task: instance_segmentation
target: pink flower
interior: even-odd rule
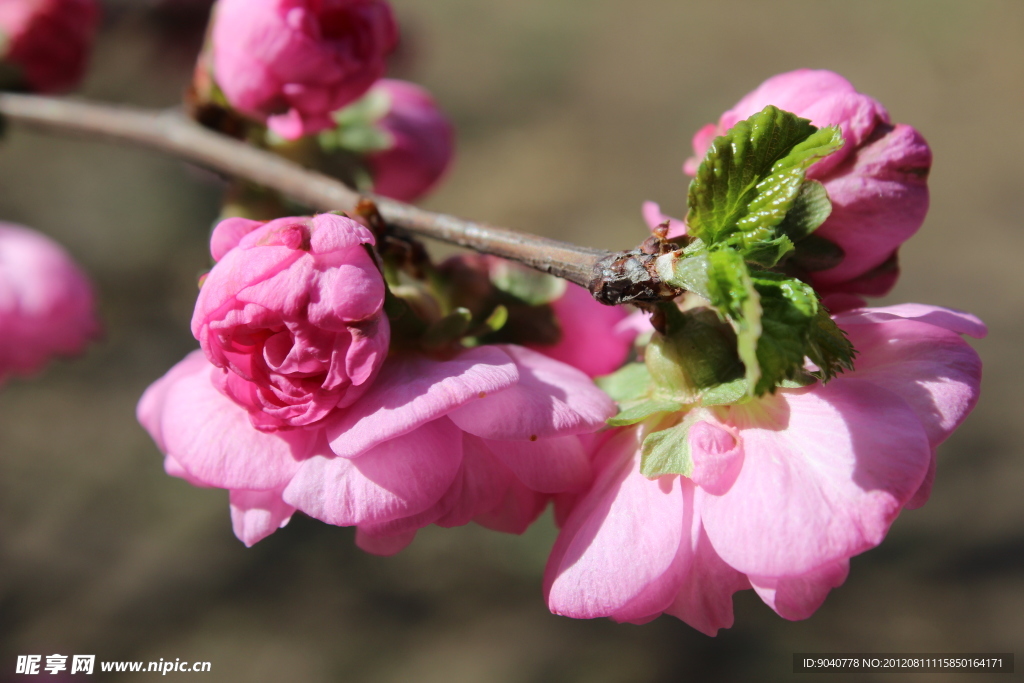
[[[288,140],[331,128],[334,124],[330,114],[360,97],[384,73],[385,59],[397,42],[397,31],[389,5],[381,0],[220,0],[216,8],[212,32],[214,77],[229,102],[242,113],[266,122],[272,130]]]
[[[229,488],[235,534],[249,546],[286,524],[296,509],[331,524],[358,527],[357,543],[371,552],[390,555],[410,543],[417,529],[432,523],[450,527],[474,520],[496,529],[520,533],[541,511],[553,493],[583,490],[591,480],[590,463],[579,435],[595,431],[614,410],[613,403],[580,372],[521,347],[507,345],[469,348],[443,360],[412,353],[389,357],[372,387],[350,408],[334,410],[321,425],[266,433],[253,428],[242,407],[218,390],[218,370],[197,350],[149,388],[139,403],[138,416],[165,455],[165,470],[196,485]]]
[[[99,325],[95,316],[93,292],[87,278],[60,246],[45,236],[23,227],[0,222],[0,343],[0,381],[12,374],[27,374],[35,372],[53,355],[79,353],[88,341],[99,333]]]
[[[772,77],[723,114],[718,123],[705,126],[693,137],[694,156],[687,161],[683,169],[692,176],[714,138],[770,104],[810,120],[815,126],[839,125],[846,142],[842,149],[812,166],[807,177],[823,183],[833,204],[832,214],[815,233],[837,244],[846,253],[841,264],[809,275],[812,286],[824,293],[839,291],[880,297],[890,290],[899,275],[895,260],[897,248],[914,234],[922,224],[929,205],[927,179],[932,160],[931,151],[918,130],[903,124],[892,124],[885,108],[871,97],[858,93],[848,81],[831,71],[798,70]]]
[[[0,49],[4,49],[2,60],[19,70],[24,85],[32,91],[46,93],[64,91],[72,88],[82,79],[100,17],[100,9],[96,0],[4,0],[0,5]]]
[[[192,321],[192,330],[210,361],[221,370],[213,376],[222,391],[248,410],[253,426],[266,431],[309,425],[325,417],[333,409],[350,405],[369,388],[388,351],[389,323],[382,311],[385,288],[383,279],[367,247],[375,241],[368,230],[351,219],[323,213],[312,218],[282,218],[267,223],[233,218],[218,224],[211,239],[211,252],[218,262],[203,283]]]
[[[665,475],[651,481],[640,474],[638,449],[646,432],[666,425],[650,425],[619,430],[596,454],[596,484],[574,505],[550,557],[544,582],[551,611],[578,618],[607,617],[639,624],[669,612],[710,636],[732,624],[732,593],[751,586],[770,607],[787,619],[805,619],[820,606],[830,589],[844,583],[851,557],[879,544],[902,509],[920,506],[927,499],[934,473],[934,449],[951,434],[976,404],[980,384],[981,360],[958,334],[984,335],[985,328],[973,315],[913,304],[886,308],[849,310],[836,318],[859,351],[855,370],[826,384],[785,390],[745,404],[693,410],[687,440],[693,468],[690,476]]]
[[[382,79],[373,86],[370,94],[379,93],[388,99],[387,113],[375,123],[390,139],[390,145],[387,149],[369,154],[366,158],[373,180],[375,193],[403,201],[413,201],[432,189],[445,173],[452,159],[454,133],[450,122],[438,108],[432,96],[424,89],[414,84],[398,80]]]

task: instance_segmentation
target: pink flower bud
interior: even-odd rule
[[[26,86],[32,91],[45,93],[69,90],[81,80],[86,67],[94,36],[99,22],[100,10],[96,0],[1,0],[0,5],[0,51],[3,61],[17,69]]]
[[[220,260],[202,284],[191,327],[210,361],[223,371],[214,375],[221,391],[248,410],[253,426],[266,431],[309,425],[326,416],[332,409],[350,405],[370,386],[389,348],[389,324],[382,311],[385,289],[383,279],[366,246],[374,243],[369,230],[347,217],[324,213],[311,218],[282,218],[266,223],[231,218],[218,224],[211,241],[212,254]]]
[[[266,122],[272,130],[288,140],[331,128],[334,124],[330,114],[358,98],[385,72],[385,58],[397,43],[397,31],[389,4],[380,0],[220,0],[216,8],[212,32],[214,78],[230,103],[242,113]]]
[[[845,140],[845,147],[811,167],[807,177],[823,183],[832,202],[832,214],[814,233],[837,244],[845,253],[842,262],[831,268],[809,274],[811,284],[824,293],[839,291],[876,296],[884,295],[894,284],[898,275],[895,259],[896,249],[922,225],[929,203],[927,180],[932,160],[930,148],[917,130],[904,124],[892,124],[885,108],[871,97],[858,93],[848,81],[831,71],[799,70],[771,77],[721,116],[718,123],[705,126],[692,138],[695,155],[683,167],[692,176],[714,138],[770,104],[804,117],[819,127],[839,125]]]
[[[403,201],[413,201],[430,190],[442,178],[452,159],[454,134],[450,122],[438,108],[432,96],[424,89],[414,84],[398,80],[382,79],[371,90],[371,94],[378,92],[388,99],[389,105],[386,114],[375,123],[391,138],[391,145],[387,149],[369,154],[367,158],[376,193]]]
[[[27,374],[37,371],[48,358],[56,354],[72,354],[80,352],[88,341],[98,333],[99,326],[95,316],[93,293],[87,278],[61,247],[47,237],[26,228],[0,222],[0,381],[11,374]]]

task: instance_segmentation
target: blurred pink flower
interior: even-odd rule
[[[84,74],[100,17],[100,8],[96,0],[2,0],[0,4],[0,49],[3,61],[16,68],[28,89],[36,92],[47,93],[69,90],[78,84]]]
[[[23,227],[0,222],[0,381],[12,374],[27,374],[37,371],[53,355],[78,353],[99,331],[92,289],[85,275],[58,244],[38,233]]]
[[[840,265],[810,274],[810,283],[822,293],[841,292],[878,296],[888,293],[899,275],[895,259],[897,248],[914,234],[922,224],[929,206],[927,179],[933,158],[929,146],[917,130],[904,124],[892,124],[887,110],[871,97],[858,93],[848,81],[831,71],[798,70],[771,77],[721,116],[717,124],[707,124],[693,138],[694,155],[683,167],[692,176],[714,138],[771,104],[810,120],[815,126],[839,125],[846,141],[842,149],[811,166],[807,177],[823,182],[833,205],[832,215],[814,233],[839,245],[846,253]]]
[[[384,73],[386,57],[397,43],[397,30],[389,4],[381,0],[220,0],[215,10],[212,31],[214,78],[230,103],[244,114],[266,121],[272,130],[286,139],[293,139],[333,127],[332,113],[360,97]]]
[[[551,302],[561,331],[561,338],[556,344],[547,346],[534,345],[530,347],[550,357],[577,368],[592,377],[604,375],[615,371],[625,363],[632,347],[637,332],[626,322],[629,312],[624,306],[606,306],[597,302],[587,289],[568,282],[564,295]]]
[[[731,594],[751,586],[774,611],[789,619],[807,618],[820,606],[830,589],[844,583],[851,557],[879,544],[902,509],[918,507],[927,500],[934,474],[934,452],[974,407],[979,394],[981,366],[978,356],[958,335],[984,336],[985,326],[973,316],[940,308],[912,304],[887,308],[851,310],[835,317],[859,351],[855,370],[825,384],[780,391],[748,403],[700,409],[687,437],[693,469],[690,477],[667,475],[651,481],[639,473],[639,449],[647,427],[622,428],[596,453],[596,483],[585,496],[576,500],[549,559],[545,581],[548,604],[554,613],[581,618],[608,616],[620,621],[642,623],[668,612],[710,636],[733,623]]]
[[[390,335],[388,321],[382,310],[385,288],[383,278],[366,247],[375,241],[367,229],[351,219],[330,213],[307,218],[283,218],[265,223],[238,218],[225,220],[217,226],[211,240],[211,252],[218,262],[203,282],[192,322],[192,330],[210,361],[223,370],[213,376],[222,391],[248,410],[253,425],[265,431],[309,425],[325,417],[333,409],[350,405],[368,389],[387,354]]]
[[[506,345],[469,348],[443,360],[412,353],[390,357],[371,388],[353,406],[333,411],[321,425],[266,433],[253,428],[244,409],[217,389],[218,372],[199,351],[192,353],[148,389],[138,405],[138,417],[165,454],[165,470],[196,485],[229,488],[235,534],[249,546],[286,524],[296,509],[331,524],[358,527],[357,542],[368,551],[390,555],[410,543],[417,529],[432,523],[453,527],[474,520],[492,528],[519,533],[538,516],[553,493],[584,490],[591,480],[590,463],[580,435],[596,431],[614,411],[614,404],[581,372],[521,347]]]
[[[391,143],[389,148],[369,154],[366,158],[373,181],[373,189],[376,193],[402,201],[413,201],[432,189],[442,177],[449,166],[453,156],[454,134],[451,124],[437,106],[432,96],[420,86],[400,80],[382,79],[373,86],[370,94],[379,93],[388,99],[387,113],[374,124],[387,133]]]

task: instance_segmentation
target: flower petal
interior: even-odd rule
[[[376,445],[407,433],[448,413],[459,406],[478,400],[480,395],[502,390],[514,384],[519,378],[517,367],[505,352],[493,345],[464,350],[456,357],[447,361],[438,361],[419,355],[395,356],[386,361],[372,387],[356,403],[333,419],[329,418],[325,424],[332,451],[341,457],[355,457]]]
[[[356,458],[316,455],[305,462],[284,490],[284,500],[311,516],[328,523],[342,526],[378,524],[423,512],[435,504],[444,494],[458,473],[463,454],[461,433],[448,419],[439,419],[421,426],[416,430],[380,443]]]
[[[845,330],[847,325],[878,323],[899,319],[914,320],[943,328],[950,331],[980,339],[986,337],[988,330],[984,323],[974,315],[963,311],[915,303],[906,303],[887,307],[862,308],[844,311],[835,316],[836,323]]]
[[[849,572],[849,560],[845,559],[827,564],[797,577],[764,577],[750,576],[749,579],[752,586],[765,603],[781,616],[790,620],[801,620],[810,617],[823,603],[831,589],[843,585]]]
[[[282,500],[280,490],[259,491],[231,490],[230,495],[231,519],[235,535],[249,548],[278,529],[288,524],[295,509]]]
[[[583,489],[590,483],[592,475],[589,458],[577,436],[543,438],[534,442],[485,440],[486,447],[506,465],[522,483],[532,490],[545,493],[556,493]]]
[[[519,382],[513,386],[464,405],[452,411],[450,417],[463,430],[487,439],[504,440],[534,440],[541,438],[593,432],[602,427],[605,420],[615,414],[615,403],[581,371],[523,347],[511,345],[499,346],[515,363],[519,373]]]
[[[924,479],[931,456],[926,434],[914,412],[901,398],[883,388],[861,380],[841,378],[824,385],[796,391],[781,390],[774,396],[731,409],[728,422],[737,426],[744,451],[743,470],[728,492],[718,497],[698,489],[698,502],[709,538],[723,560],[747,575],[770,576],[798,575],[831,562],[848,558],[880,543],[893,520]]]

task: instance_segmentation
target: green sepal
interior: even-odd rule
[[[328,152],[343,150],[362,155],[391,148],[395,143],[393,135],[376,124],[391,108],[391,97],[379,89],[370,91],[367,95],[356,102],[336,112],[333,117],[337,124],[335,128],[318,134],[318,140],[321,148]]]
[[[714,140],[689,187],[688,233],[711,246],[738,232],[743,246],[776,238],[774,228],[782,221],[800,193],[807,168],[815,162],[839,149],[844,144],[838,127],[817,129],[807,120],[769,105],[764,110],[737,124],[724,135]]]
[[[496,261],[491,270],[490,277],[492,284],[500,290],[530,305],[535,306],[551,303],[564,295],[567,285],[565,280],[507,261]]]
[[[705,406],[730,405],[738,403],[749,397],[747,381],[745,377],[741,377],[734,380],[717,385],[702,392],[699,401],[700,405]]]
[[[468,309],[459,307],[455,309],[452,313],[434,322],[427,327],[421,339],[422,346],[427,349],[438,349],[450,345],[461,338],[468,331],[472,321],[472,314]]]
[[[688,433],[692,425],[698,421],[698,416],[691,412],[687,414],[678,425],[648,434],[642,444],[640,470],[642,475],[649,479],[655,479],[664,475],[675,475],[690,476],[694,470],[688,442]]]
[[[645,350],[645,361],[655,386],[655,395],[668,397],[684,404],[696,402],[703,391],[732,380],[743,373],[742,366],[735,350],[735,334],[727,324],[723,324],[714,311],[702,307],[681,312],[673,303],[659,306],[664,319],[664,331],[654,335]]]
[[[652,416],[660,413],[675,412],[679,411],[683,408],[683,404],[669,399],[651,399],[632,404],[625,404],[617,415],[606,420],[607,424],[614,427],[629,426],[643,421]]]
[[[633,362],[625,365],[614,373],[596,378],[595,383],[616,402],[623,403],[640,400],[648,394],[652,384],[652,378],[645,364]]]

